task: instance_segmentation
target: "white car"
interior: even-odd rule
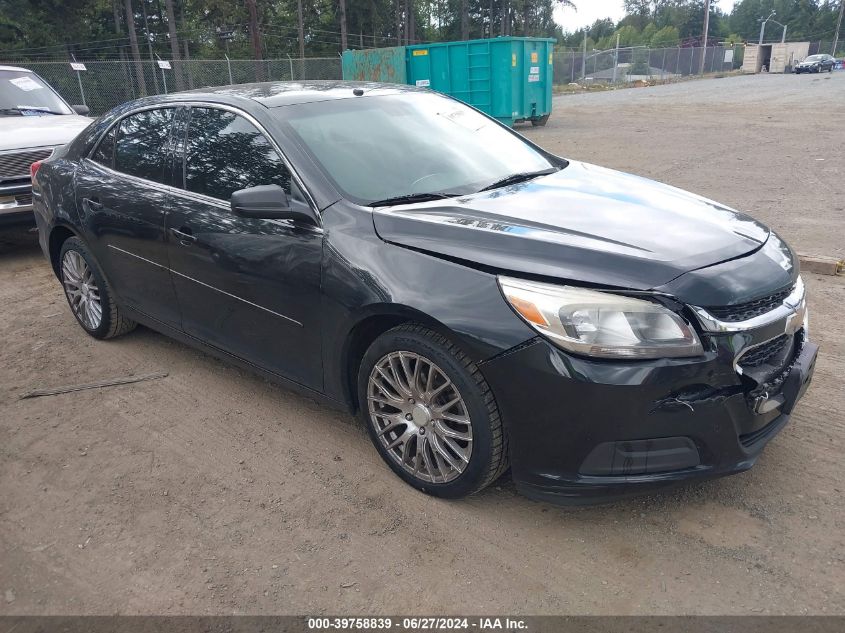
[[[49,157],[56,147],[66,144],[91,123],[91,119],[83,115],[89,113],[86,106],[71,106],[37,74],[27,69],[0,65],[0,226],[33,223],[30,166],[33,162]]]

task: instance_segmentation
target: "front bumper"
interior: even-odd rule
[[[587,503],[607,501],[686,481],[724,476],[751,468],[766,444],[788,423],[792,409],[811,381],[818,347],[805,339],[803,328],[797,334],[775,392],[767,397],[783,396],[783,403],[761,414],[748,379],[740,376],[724,353],[730,339],[714,341],[703,358],[626,362],[587,359],[567,354],[539,337],[483,364],[482,370],[493,390],[509,435],[512,473],[519,491],[530,497],[558,503]]]
[[[31,182],[20,182],[0,184],[0,226],[6,226],[30,224],[34,223]]]

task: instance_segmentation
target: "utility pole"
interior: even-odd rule
[[[618,32],[616,38],[616,44],[614,56],[614,66],[613,70],[612,83],[616,83],[617,76],[618,62],[618,54],[619,50],[620,36]]]
[[[705,11],[704,20],[703,37],[702,48],[703,46],[700,62],[699,74],[703,74],[704,70],[706,53],[708,39],[709,29],[710,5],[710,0],[705,0]]]
[[[838,17],[836,30],[833,43],[833,48],[831,52],[832,57],[836,55],[841,26],[843,19],[843,13],[845,13],[845,0],[841,0],[839,13]]]
[[[587,32],[585,28],[584,34],[583,49],[581,69],[581,77],[584,81],[586,77],[586,64],[587,42]]]

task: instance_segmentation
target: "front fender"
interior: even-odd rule
[[[322,276],[324,340],[323,349],[326,394],[341,400],[344,396],[344,366],[336,351],[347,348],[351,335],[359,324],[368,319],[383,317],[385,323],[419,320],[453,339],[474,362],[481,362],[534,337],[534,332],[514,314],[503,298],[494,274],[382,241],[375,233],[369,213],[359,208],[338,204],[323,215],[326,235]]]

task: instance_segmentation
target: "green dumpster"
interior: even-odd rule
[[[427,87],[452,96],[465,102],[509,125],[529,120],[536,125],[544,125],[552,108],[552,73],[553,39],[516,37],[486,39],[405,46],[403,55],[398,52],[399,47],[361,51],[346,51],[343,55],[343,79],[382,81],[388,75],[393,82]],[[404,74],[399,67],[404,56]]]

